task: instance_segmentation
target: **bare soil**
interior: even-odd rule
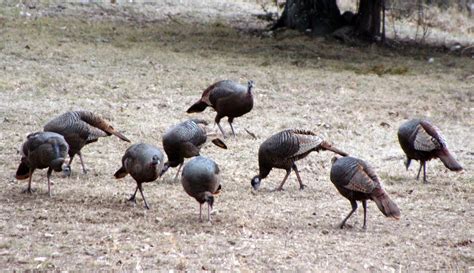
[[[266,24],[252,15],[263,12],[252,1],[163,1],[155,4],[131,5],[53,4],[5,5],[0,8],[0,177],[3,189],[0,194],[0,264],[4,270],[45,269],[63,270],[106,269],[133,271],[164,269],[268,271],[291,271],[368,270],[372,271],[425,270],[472,270],[474,266],[473,237],[474,225],[474,177],[472,173],[474,161],[473,123],[474,99],[474,63],[471,58],[420,49],[410,49],[399,52],[374,46],[350,47],[328,39],[306,37],[290,30],[272,34],[259,31]],[[204,118],[212,122],[215,114],[209,109],[200,114],[189,115],[184,112],[209,84],[222,79],[232,79],[244,83],[249,79],[256,81],[255,106],[252,112],[234,121],[238,136],[226,140],[229,150],[222,150],[210,144],[202,148],[202,154],[214,159],[222,169],[223,190],[216,200],[212,223],[198,221],[198,203],[184,192],[179,181],[173,181],[175,168],[155,182],[143,186],[151,209],[146,211],[139,197],[136,207],[126,201],[136,186],[131,177],[115,181],[113,174],[119,167],[122,154],[129,145],[112,136],[84,148],[83,153],[89,174],[82,174],[77,158],[73,163],[73,175],[68,179],[54,173],[53,198],[47,197],[46,170],[38,170],[33,177],[34,195],[21,194],[27,182],[14,180],[14,175],[20,156],[18,150],[28,133],[40,130],[48,120],[68,110],[87,109],[102,115],[134,142],[146,142],[161,146],[161,136],[168,127],[191,117]],[[283,170],[273,170],[258,192],[251,191],[250,180],[258,171],[257,154],[259,145],[269,136],[285,128],[302,128],[316,131],[343,150],[372,164],[384,183],[385,189],[402,210],[401,221],[387,220],[370,201],[368,211],[368,230],[362,230],[362,208],[349,221],[349,227],[342,230],[335,227],[350,210],[350,203],[339,194],[329,179],[331,152],[314,153],[297,163],[302,177],[308,187],[301,191],[293,173],[282,192],[273,192],[285,174]],[[437,160],[428,163],[429,185],[415,180],[417,162],[406,172],[403,162],[404,156],[396,138],[397,126],[413,117],[428,117],[442,129],[454,153],[466,170],[460,173],[450,172]],[[246,133],[245,128],[256,135],[256,140]]]

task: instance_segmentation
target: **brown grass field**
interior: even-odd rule
[[[0,194],[0,263],[2,270],[26,269],[69,270],[103,269],[133,271],[167,269],[254,271],[388,271],[453,270],[472,271],[474,267],[474,177],[472,173],[474,161],[474,62],[472,58],[423,49],[391,50],[373,46],[351,47],[329,39],[307,37],[292,31],[279,32],[274,35],[258,35],[265,24],[254,17],[258,7],[250,1],[211,1],[207,8],[197,0],[193,5],[165,4],[134,6],[63,5],[39,5],[34,8],[6,5],[0,8],[0,177],[3,189]],[[128,144],[113,137],[103,138],[82,151],[89,174],[82,174],[78,158],[73,163],[73,174],[69,179],[53,174],[53,198],[47,196],[46,170],[38,170],[33,177],[33,187],[38,190],[30,196],[21,193],[28,183],[13,178],[20,159],[19,149],[27,134],[41,129],[48,120],[68,110],[87,109],[102,115],[134,142],[148,142],[161,147],[161,136],[168,127],[191,117],[201,117],[213,122],[215,113],[208,109],[201,114],[187,115],[185,111],[209,84],[222,79],[232,79],[244,83],[250,78],[256,82],[254,111],[234,121],[238,136],[226,140],[229,150],[222,150],[210,144],[202,148],[202,154],[214,159],[222,169],[223,190],[216,200],[212,223],[198,221],[198,203],[184,192],[179,181],[173,181],[176,168],[155,182],[143,185],[151,210],[145,210],[139,196],[136,207],[126,201],[136,185],[131,177],[115,181],[113,175]],[[385,219],[373,202],[369,202],[367,231],[362,230],[363,215],[361,207],[348,222],[350,227],[342,230],[335,227],[350,210],[350,203],[338,193],[329,179],[331,152],[313,153],[298,163],[302,178],[308,187],[300,192],[294,173],[290,176],[283,192],[273,192],[285,174],[283,170],[273,170],[258,192],[251,191],[250,180],[258,171],[257,154],[259,144],[272,134],[286,128],[302,128],[316,131],[343,150],[372,164],[389,194],[402,210],[401,221]],[[398,125],[413,117],[428,117],[442,129],[455,155],[465,168],[462,173],[449,172],[438,159],[428,163],[429,185],[416,180],[417,162],[406,172],[403,162],[404,157],[396,136]],[[246,133],[245,128],[257,135],[256,140]],[[223,122],[225,131],[230,131],[228,124]]]

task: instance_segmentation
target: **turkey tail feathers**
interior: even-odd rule
[[[219,147],[223,149],[227,149],[227,147],[225,143],[220,139],[218,138],[216,138],[212,140],[212,143]]]
[[[16,179],[21,180],[29,178],[30,173],[30,169],[26,163],[22,162],[21,162],[16,172],[16,176],[15,174]]]
[[[128,174],[125,168],[122,166],[120,169],[115,172],[114,176],[117,180],[118,179],[125,177]]]
[[[204,102],[200,100],[192,105],[186,112],[188,113],[192,113],[201,112],[205,110],[208,105]]]
[[[372,197],[374,201],[377,205],[379,209],[386,217],[390,217],[395,219],[398,220],[400,219],[401,215],[400,211],[397,205],[392,201],[388,195],[384,192],[383,194],[376,197],[374,196]]]

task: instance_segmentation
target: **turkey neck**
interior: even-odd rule
[[[247,92],[247,97],[252,97],[252,91],[251,93],[253,86],[249,86]]]
[[[379,186],[378,187],[374,189],[374,191],[370,194],[371,198],[376,198],[380,199],[387,195],[385,191]]]
[[[271,170],[271,168],[264,167],[260,166],[259,171],[259,175],[258,175],[260,179],[262,179],[266,178],[269,174]]]
[[[112,134],[113,128],[113,127],[108,124],[107,123],[107,122],[98,116],[97,116],[91,112],[85,111],[78,111],[76,112],[80,119],[89,124],[103,131],[108,135],[110,136]]]

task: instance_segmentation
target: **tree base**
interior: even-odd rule
[[[378,40],[377,37],[380,37],[381,15],[383,0],[360,0],[359,9],[357,14],[347,11],[341,14],[337,4],[336,0],[287,0],[283,13],[271,29],[274,30],[283,27],[294,29],[316,36],[321,36],[332,35],[344,41],[351,37],[373,42]]]

